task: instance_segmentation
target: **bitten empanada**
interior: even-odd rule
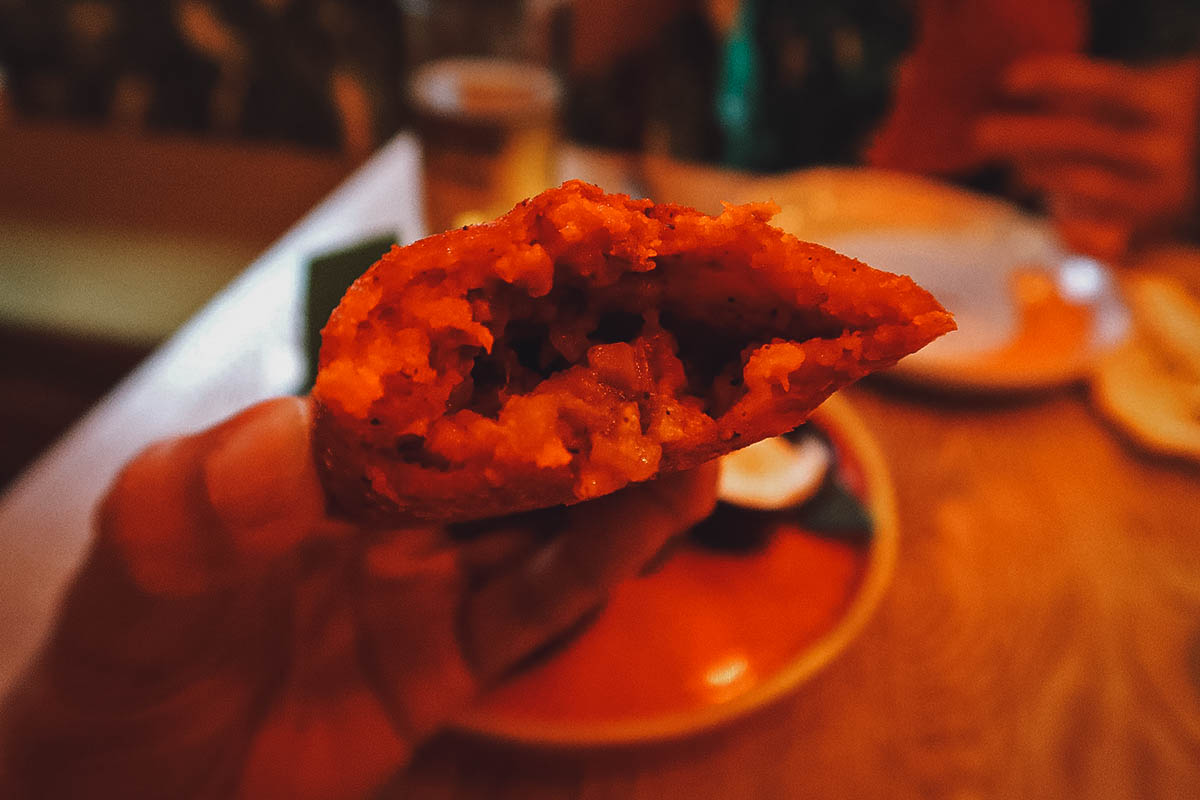
[[[314,396],[316,407],[314,442],[325,485],[337,513],[390,525],[414,520],[461,521],[590,499],[669,471],[685,469],[799,425],[832,391],[888,365],[956,327],[949,312],[909,278],[882,272],[815,244],[805,243],[767,224],[777,209],[768,203],[731,207],[715,218],[681,206],[606,194],[595,186],[572,181],[525,201],[494,222],[431,236],[406,247],[395,247],[353,284],[325,327]]]

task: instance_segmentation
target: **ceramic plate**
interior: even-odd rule
[[[960,328],[905,359],[889,374],[914,382],[953,389],[973,391],[1008,391],[1050,388],[1084,379],[1100,357],[1124,340],[1129,327],[1129,315],[1110,272],[1101,262],[1064,251],[1044,223],[1013,213],[954,228],[886,228],[842,233],[829,237],[824,244],[877,267],[910,276],[934,294],[954,314]]]
[[[848,403],[835,395],[820,408],[809,425],[787,438],[796,444],[799,464],[812,454],[802,440],[815,437],[832,453],[830,469],[800,504],[770,511],[722,502],[714,516],[691,533],[654,570],[621,586],[598,617],[567,647],[536,665],[490,695],[487,702],[461,722],[460,727],[484,735],[547,745],[605,745],[669,738],[703,730],[747,713],[790,692],[828,664],[855,638],[873,611],[893,572],[897,539],[892,485],[873,439]]]

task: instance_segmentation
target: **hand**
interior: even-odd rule
[[[123,471],[101,508],[94,547],[70,590],[51,642],[4,710],[0,796],[353,798],[370,793],[405,763],[413,746],[443,725],[523,658],[559,637],[602,602],[611,586],[636,573],[673,536],[708,514],[716,501],[714,466],[633,487],[562,512],[562,530],[546,539],[519,521],[457,543],[439,528],[370,532],[327,517],[309,442],[310,412],[307,400],[280,399],[261,404],[208,431],[151,446]]]
[[[1130,67],[1074,55],[1028,57],[1013,64],[1002,85],[1012,110],[997,110],[980,118],[974,136],[982,155],[1010,164],[1022,185],[1044,195],[1049,211],[1071,245],[1104,258],[1120,257],[1132,238],[1168,236],[1196,210],[1198,143],[1200,139],[1200,57],[1152,67]]]

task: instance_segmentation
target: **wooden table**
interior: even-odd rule
[[[688,739],[642,747],[596,750],[540,750],[449,733],[428,744],[393,791],[399,797],[595,798],[1000,797],[1196,797],[1200,791],[1200,468],[1141,455],[1093,413],[1082,388],[1003,402],[949,401],[875,385],[846,392],[880,442],[894,473],[901,522],[901,551],[894,582],[864,633],[828,668],[785,700],[725,727]],[[171,432],[202,426],[251,401],[287,389],[294,380],[299,263],[305,252],[388,225],[417,231],[413,142],[395,141],[267,254],[40,462],[0,504],[0,679],[8,679],[40,637],[59,591],[86,542],[89,509],[118,465],[143,443]]]

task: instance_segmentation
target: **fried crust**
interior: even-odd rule
[[[909,278],[890,274],[785,234],[767,222],[778,209],[769,203],[729,206],[715,218],[685,207],[607,194],[595,186],[573,181],[531,198],[494,222],[443,233],[390,251],[353,284],[325,327],[316,386],[315,453],[334,512],[378,524],[476,519],[589,499],[664,473],[685,469],[799,425],[831,392],[916,350],[955,327],[951,314]]]

